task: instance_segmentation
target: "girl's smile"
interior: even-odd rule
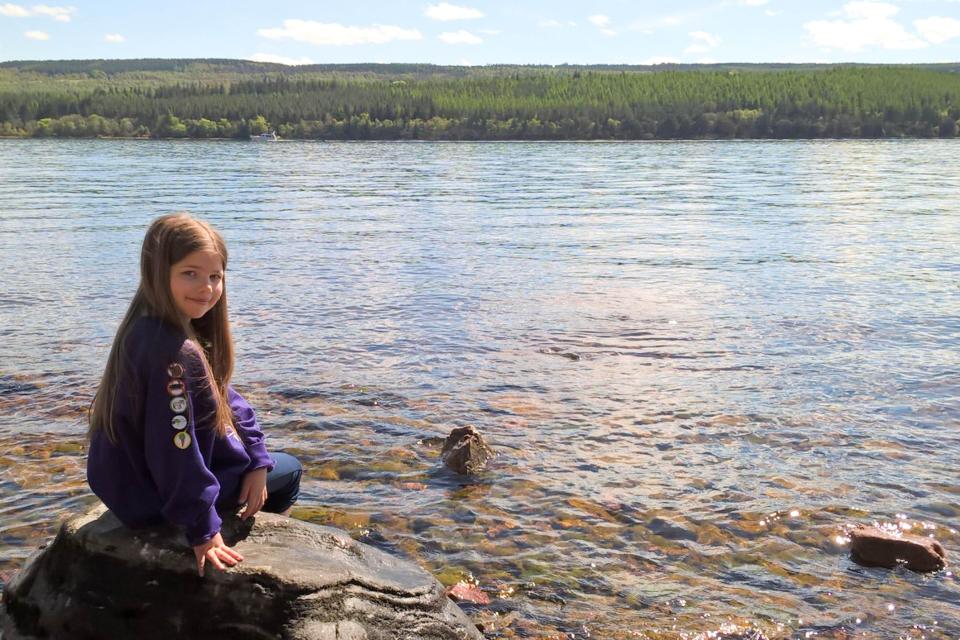
[[[217,304],[223,292],[223,265],[217,252],[195,251],[171,266],[170,277],[170,289],[173,300],[180,314],[191,319],[199,319]]]

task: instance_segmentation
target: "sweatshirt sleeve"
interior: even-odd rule
[[[152,357],[146,377],[144,429],[145,455],[149,469],[161,499],[161,511],[165,519],[184,528],[187,540],[193,546],[203,543],[219,532],[222,522],[214,507],[220,490],[217,479],[207,466],[200,444],[205,435],[209,439],[209,428],[201,407],[211,403],[203,401],[203,394],[209,392],[200,358],[185,344],[169,361]]]
[[[264,442],[265,438],[257,420],[254,410],[247,402],[232,386],[228,386],[228,399],[235,421],[236,428],[251,460],[247,472],[260,468],[266,468],[268,472],[273,470],[275,464],[269,455]]]

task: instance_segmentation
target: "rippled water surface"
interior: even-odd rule
[[[6,579],[66,515],[80,512],[94,501],[83,483],[83,414],[101,372],[113,333],[136,286],[139,243],[151,218],[181,208],[204,216],[222,231],[232,251],[228,282],[238,359],[235,382],[257,408],[273,446],[297,453],[309,467],[298,517],[347,529],[354,537],[420,562],[446,584],[472,580],[492,598],[489,605],[464,605],[492,638],[960,637],[960,584],[950,569],[930,575],[862,568],[850,562],[843,534],[851,524],[877,522],[934,534],[958,563],[960,419],[960,147],[950,141],[550,144],[282,143],[6,140],[0,146],[0,573]],[[479,426],[499,454],[488,471],[471,483],[440,470],[439,438],[463,423]]]

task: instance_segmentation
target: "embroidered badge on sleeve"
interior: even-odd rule
[[[182,450],[187,449],[190,445],[192,440],[189,434],[185,431],[180,431],[174,435],[173,441],[176,447]]]

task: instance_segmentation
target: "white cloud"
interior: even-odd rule
[[[307,20],[289,19],[283,21],[283,28],[266,28],[257,30],[258,35],[273,40],[287,39],[319,45],[339,45],[382,44],[398,40],[421,40],[424,36],[417,30],[388,25],[374,25],[367,27],[346,26],[336,23],[323,23]]]
[[[0,7],[0,14],[11,17],[27,17],[31,15],[30,11],[24,7],[12,4],[2,4]]]
[[[937,16],[923,19],[915,20],[914,25],[923,38],[934,44],[938,44],[954,38],[960,37],[960,20],[953,18]]]
[[[27,17],[39,15],[51,17],[58,21],[65,22],[70,22],[73,14],[78,10],[74,7],[56,7],[45,5],[35,5],[29,8],[19,5],[8,3],[0,5],[0,14],[10,17]]]
[[[277,63],[291,66],[302,65],[315,64],[315,62],[309,58],[305,57],[297,58],[292,58],[274,54],[264,53],[256,53],[246,59],[256,62]]]
[[[41,41],[45,41],[50,39],[49,34],[41,31],[28,31],[24,32],[24,36],[29,39]]]
[[[76,12],[76,7],[53,7],[45,5],[35,5],[31,8],[34,15],[43,15],[51,17],[60,22],[71,22],[72,14]]]
[[[767,4],[769,0],[739,0],[739,5],[754,6],[762,6]]]
[[[569,21],[563,22],[553,19],[547,19],[549,20],[544,20],[538,23],[538,26],[544,28],[550,28],[577,27],[577,23],[574,21]]]
[[[122,43],[127,39],[123,35],[119,34],[105,34],[104,39],[106,42],[115,43]]]
[[[441,33],[438,37],[441,41],[447,44],[479,44],[483,42],[482,39],[466,30],[460,30],[453,32],[447,32]]]
[[[717,60],[708,57],[704,57],[697,60],[698,65],[699,64],[716,64]]]
[[[502,34],[502,30],[488,29],[482,29],[477,31],[479,33],[491,36],[496,36]]]
[[[598,14],[596,15],[592,15],[588,17],[588,21],[598,27],[603,28],[608,27],[610,23],[610,18],[605,15]]]
[[[667,56],[655,56],[640,62],[639,64],[644,65],[674,64],[679,63],[679,59],[673,57]]]
[[[769,9],[764,11],[765,15],[772,17],[782,14],[784,12],[780,11],[770,10]]]
[[[903,26],[891,19],[899,12],[899,8],[888,3],[862,0],[844,4],[841,16],[845,19],[812,21],[804,24],[804,28],[814,44],[821,47],[852,52],[860,51],[868,47],[879,47],[885,49],[914,49],[926,47],[927,43],[905,30]]]
[[[693,39],[693,43],[683,51],[688,54],[701,53],[706,53],[720,44],[721,40],[718,36],[702,31],[690,32],[689,36]]]
[[[612,37],[617,35],[617,31],[610,28],[610,19],[608,16],[600,14],[588,16],[588,21],[600,29],[600,32],[605,36]]]
[[[899,12],[899,8],[892,4],[870,0],[858,0],[848,3],[842,8],[842,13],[851,18],[871,20],[872,19],[878,20],[891,18]]]
[[[483,13],[475,8],[454,5],[444,2],[437,5],[429,5],[425,11],[425,15],[430,18],[441,21],[467,20],[485,17]]]
[[[688,34],[695,42],[699,42],[708,47],[715,47],[720,44],[721,40],[719,37],[704,31],[695,31]]]

